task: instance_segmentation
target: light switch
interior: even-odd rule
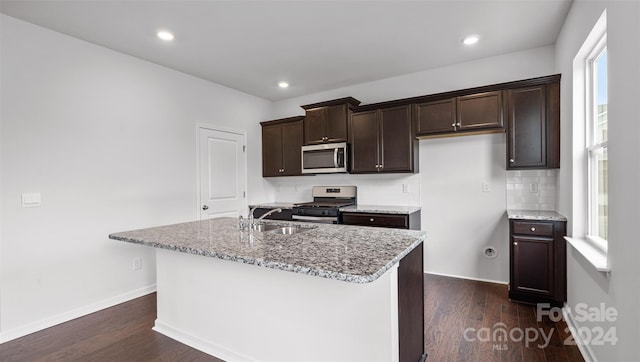
[[[491,184],[487,181],[486,180],[482,182],[482,192],[491,192]]]
[[[37,192],[39,193],[22,193],[22,207],[37,207],[41,206],[41,193]]]
[[[409,193],[409,184],[402,184],[402,192],[405,193]]]

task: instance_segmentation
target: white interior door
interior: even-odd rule
[[[200,219],[223,217],[236,217],[244,213],[245,206],[245,191],[246,179],[245,134],[233,132],[198,127],[199,147],[200,213]]]

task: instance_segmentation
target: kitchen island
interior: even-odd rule
[[[300,361],[418,361],[424,357],[423,247],[425,232],[353,226],[309,224],[290,222],[266,222],[264,227],[274,229],[264,232],[239,230],[237,219],[219,218],[112,234],[109,238],[156,247],[158,313],[154,330],[215,356],[227,360]]]

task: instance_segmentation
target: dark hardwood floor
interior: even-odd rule
[[[39,361],[131,361],[222,361],[151,330],[156,317],[156,294],[154,293],[80,318],[4,343],[0,345],[0,362],[26,361],[32,362]]]
[[[564,345],[563,341],[569,337],[565,331],[566,325],[562,322],[554,323],[547,318],[537,322],[534,306],[509,302],[507,298],[507,286],[503,285],[430,275],[425,275],[425,348],[429,361],[584,361],[575,345]],[[25,361],[216,361],[220,360],[175,341],[151,330],[156,316],[156,294],[154,293],[29,335],[0,345],[0,362]],[[549,345],[538,349],[537,344],[545,344],[542,337],[530,343],[512,341],[518,334],[503,341],[489,340],[494,331],[500,328],[510,331],[519,328],[524,331],[528,328],[542,329],[547,336],[553,330]]]
[[[562,321],[555,323],[546,316],[539,321],[536,315],[536,306],[512,302],[508,301],[508,290],[506,285],[475,281],[425,274],[425,350],[428,354],[427,361],[479,361],[483,362],[496,361],[584,361],[576,345],[564,345],[565,340],[573,341],[566,329],[566,324]],[[549,342],[545,343],[542,331]],[[502,338],[505,334],[500,331],[507,332],[507,338]],[[524,335],[529,335],[528,343]]]

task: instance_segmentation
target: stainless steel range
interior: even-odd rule
[[[339,209],[346,206],[355,205],[357,202],[357,186],[314,186],[312,190],[313,202],[295,204],[292,210],[292,216],[293,220],[321,223],[337,224],[339,217]]]

